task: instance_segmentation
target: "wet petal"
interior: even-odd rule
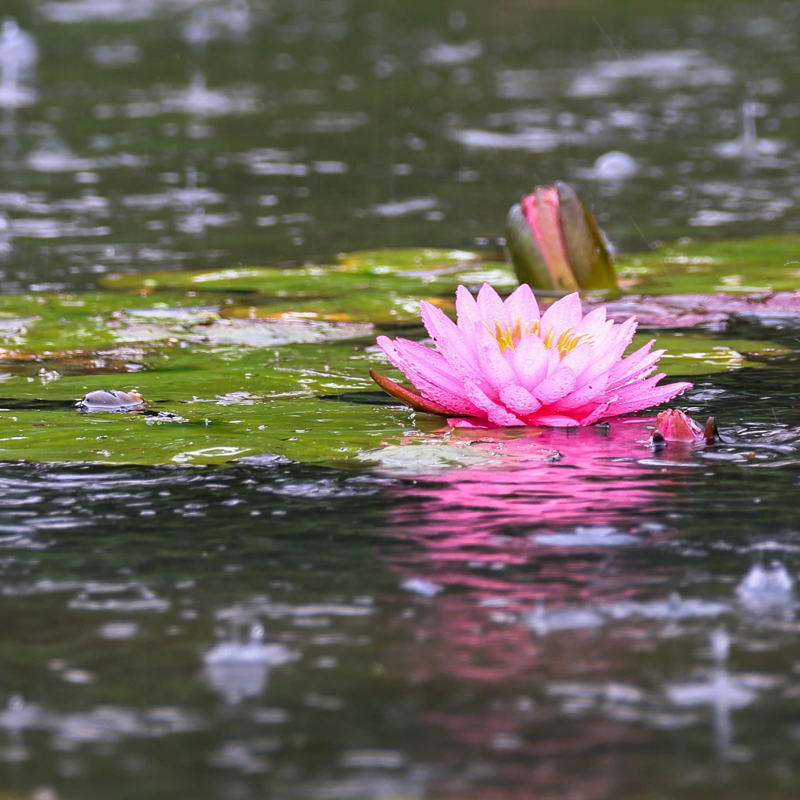
[[[385,337],[378,337],[378,344],[393,364],[403,372],[424,397],[441,405],[453,413],[463,413],[467,414],[480,413],[464,396],[463,383],[447,369],[447,364],[442,355],[413,341],[400,339],[393,341]]]
[[[582,307],[579,294],[575,292],[558,300],[545,311],[541,319],[541,330],[545,332],[552,327],[555,333],[556,338],[565,330],[569,328],[573,329],[582,321]]]
[[[470,402],[481,409],[486,415],[489,421],[500,426],[523,426],[527,423],[497,403],[493,401],[481,391],[479,387],[473,383],[467,382],[465,389],[466,394]]]
[[[503,388],[500,392],[500,401],[511,411],[518,416],[523,417],[537,411],[541,408],[542,403],[533,396],[533,394],[523,387],[518,385],[511,385]]]
[[[482,381],[476,383],[481,386],[482,390],[488,393],[497,393],[505,386],[516,383],[518,379],[513,368],[501,351],[499,346],[491,334],[486,330],[480,346],[479,353]]]
[[[544,412],[532,415],[529,419],[529,424],[554,427],[575,427],[579,426],[579,422],[572,417],[564,414],[559,414],[551,412]]]
[[[522,338],[514,353],[513,362],[518,384],[529,390],[533,389],[547,374],[548,360],[548,353],[541,339],[537,335],[531,334]]]
[[[690,383],[682,382],[660,386],[655,385],[666,375],[662,373],[639,383],[624,387],[617,392],[617,398],[611,403],[608,416],[624,414],[650,407],[668,401],[692,386]]]
[[[494,289],[489,284],[484,283],[478,293],[477,304],[479,316],[482,322],[487,325],[490,329],[494,328],[495,323],[499,323],[503,326],[510,324],[506,308],[502,300]]]
[[[540,319],[540,313],[538,305],[532,290],[528,284],[522,284],[506,299],[505,304],[507,315],[511,322],[512,327],[518,318],[522,323],[532,324]]]
[[[550,405],[563,398],[572,391],[575,385],[575,373],[567,367],[561,367],[532,389],[534,396],[544,405]]]
[[[422,301],[421,306],[423,322],[428,332],[438,349],[454,372],[461,380],[470,379],[480,382],[480,368],[475,353],[468,343],[464,335],[455,323],[442,311],[426,301]]]

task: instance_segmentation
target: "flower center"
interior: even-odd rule
[[[523,323],[518,317],[513,327],[508,324],[502,325],[496,321],[494,330],[489,329],[499,345],[501,352],[505,352],[506,348],[514,349],[526,335],[535,335],[540,337],[547,349],[556,349],[562,358],[574,349],[577,345],[583,341],[590,343],[591,339],[587,334],[573,334],[570,328],[565,329],[556,340],[552,325],[542,334],[539,321]]]

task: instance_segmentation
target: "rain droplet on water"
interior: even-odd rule
[[[740,602],[750,610],[756,612],[789,608],[794,603],[793,580],[783,563],[775,562],[767,567],[761,564],[756,564],[752,566],[736,589],[736,594]]]

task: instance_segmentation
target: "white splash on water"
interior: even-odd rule
[[[570,533],[547,533],[534,535],[532,539],[536,544],[559,547],[591,547],[600,546],[604,547],[629,545],[641,543],[638,538],[630,534],[619,532],[616,528],[606,525],[595,525],[591,526],[578,526]]]
[[[526,621],[529,627],[538,635],[542,636],[554,631],[583,630],[597,628],[603,625],[605,620],[603,616],[590,608],[564,608],[549,610],[541,603],[536,609],[527,616]]]
[[[406,580],[401,583],[401,588],[414,593],[427,597],[432,597],[443,591],[443,587],[435,582],[422,578],[413,577]]]
[[[38,59],[38,50],[34,37],[30,34],[20,29],[16,21],[9,17],[4,20],[0,29],[0,107],[13,108],[31,105],[36,102],[37,96],[35,91],[22,85],[21,82],[31,77]]]
[[[238,626],[234,622],[231,639],[220,642],[204,654],[205,675],[211,687],[221,693],[228,704],[236,704],[246,697],[256,697],[262,694],[266,687],[271,668],[296,660],[300,656],[279,643],[264,643],[265,629],[258,623],[251,624],[245,640],[241,641],[238,635]]]
[[[736,595],[739,600],[747,609],[756,613],[791,608],[794,603],[794,581],[785,566],[778,561],[766,567],[759,563],[752,566],[736,589]]]

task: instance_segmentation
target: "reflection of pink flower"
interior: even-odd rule
[[[541,314],[530,287],[522,285],[504,302],[490,286],[484,284],[476,300],[464,286],[458,287],[456,305],[458,320],[455,324],[441,310],[423,300],[422,319],[439,352],[411,340],[378,337],[378,344],[396,367],[402,370],[421,394],[413,393],[376,374],[376,381],[391,394],[418,409],[453,417],[451,424],[468,427],[521,426],[586,426],[605,418],[633,412],[668,400],[691,386],[688,382],[657,386],[663,374],[649,377],[663,351],[651,352],[652,341],[623,360],[622,355],[632,339],[637,323],[633,316],[620,325],[606,319],[606,308],[599,307],[584,317],[578,293],[565,296]]]
[[[382,550],[382,555],[410,592],[421,580],[440,590],[422,596],[397,623],[405,635],[396,635],[387,668],[430,700],[422,723],[451,760],[441,762],[427,793],[433,796],[487,800],[538,800],[565,797],[595,800],[637,796],[643,779],[634,762],[620,772],[617,753],[650,742],[644,726],[645,710],[614,696],[631,688],[643,650],[662,641],[664,621],[627,619],[612,624],[612,611],[656,599],[665,602],[683,567],[664,555],[664,549],[645,547],[670,540],[685,508],[697,480],[690,477],[698,462],[691,448],[676,447],[669,466],[654,460],[647,444],[655,420],[637,417],[588,428],[540,428],[445,432],[441,444],[487,454],[487,462],[421,476],[387,490],[387,532],[400,539],[400,546]],[[470,771],[474,764],[489,765],[485,771]],[[390,502],[395,491],[403,502]]]
[[[392,552],[391,564],[405,578],[424,580],[442,590],[425,603],[430,608],[429,645],[415,647],[411,673],[421,681],[441,672],[471,681],[498,683],[523,675],[535,665],[537,647],[523,616],[542,606],[547,610],[593,608],[600,604],[632,600],[663,580],[670,567],[642,562],[640,544],[652,544],[673,536],[662,516],[681,507],[675,488],[684,482],[683,471],[654,465],[647,444],[654,419],[629,418],[586,429],[499,430],[488,436],[469,430],[447,438],[449,443],[461,441],[470,452],[486,452],[487,464],[447,470],[402,487],[404,502],[392,511],[391,531],[413,546]],[[692,466],[691,450],[678,450],[673,460]],[[602,567],[614,553],[614,569]]]
[[[576,585],[593,571],[591,552],[608,552],[608,547],[637,540],[634,531],[647,510],[675,507],[674,476],[665,476],[661,470],[638,462],[653,457],[646,447],[654,419],[632,418],[611,421],[610,425],[577,430],[549,429],[494,432],[491,438],[469,431],[449,439],[450,443],[462,440],[471,453],[485,452],[487,464],[453,469],[431,477],[431,489],[422,482],[412,489],[403,487],[404,496],[420,501],[398,509],[392,525],[424,546],[424,577],[442,586],[457,585],[484,596],[500,592],[509,600],[523,605],[542,600],[561,600],[574,595]],[[510,579],[517,568],[543,568],[542,559],[555,553],[573,555],[558,568],[565,577],[563,596],[556,583]],[[503,564],[510,572],[472,570],[467,564]],[[501,533],[524,531],[529,535],[502,536]]]

